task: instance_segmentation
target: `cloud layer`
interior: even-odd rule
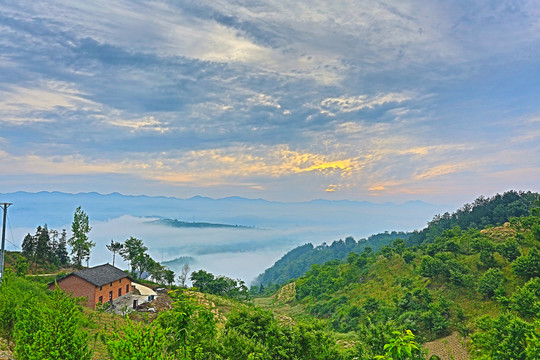
[[[177,2],[165,1],[50,1],[44,2],[0,2],[0,161],[3,171],[0,183],[5,191],[28,190],[99,191],[157,195],[190,196],[197,194],[213,196],[238,195],[283,200],[304,200],[318,197],[393,200],[468,201],[475,196],[511,189],[540,190],[540,121],[540,82],[540,10],[535,1],[422,2],[418,1],[297,1],[285,6],[279,1],[202,0]]]

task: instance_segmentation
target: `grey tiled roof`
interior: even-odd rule
[[[73,272],[71,275],[75,275],[97,286],[101,286],[126,277],[131,278],[128,274],[120,269],[113,266],[107,263],[105,264]]]

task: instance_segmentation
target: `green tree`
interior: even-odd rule
[[[436,258],[432,258],[431,256],[427,255],[422,258],[419,271],[421,276],[428,277],[435,277],[443,272],[444,267],[444,263],[440,259]]]
[[[46,224],[43,227],[39,226],[36,231],[36,236],[35,234],[36,239],[35,256],[38,263],[43,264],[50,258],[50,252],[51,254],[49,231]]]
[[[472,335],[473,347],[480,355],[477,359],[486,360],[496,359],[499,360],[533,360],[537,358],[527,356],[527,348],[532,353],[532,348],[528,345],[529,340],[534,334],[534,329],[532,325],[508,313],[500,315],[496,318],[492,318],[488,316],[484,316],[477,321],[477,325],[480,331]]]
[[[65,266],[69,264],[69,257],[67,249],[67,234],[66,229],[62,229],[62,232],[59,238],[58,243],[56,250],[56,257],[58,260],[60,266]]]
[[[420,345],[416,343],[414,334],[409,330],[407,330],[403,333],[397,331],[393,331],[394,337],[390,338],[388,343],[384,345],[385,354],[375,356],[375,359],[403,360],[414,359],[424,359],[421,349]]]
[[[142,240],[134,237],[131,237],[125,241],[122,248],[119,253],[124,260],[128,262],[132,273],[135,273],[135,269],[144,259],[144,254],[148,249],[144,244]]]
[[[404,260],[407,264],[409,264],[416,258],[416,254],[413,252],[409,250],[407,250],[403,252],[402,256]]]
[[[482,275],[478,282],[478,291],[485,296],[490,298],[494,296],[497,289],[502,286],[502,282],[504,278],[504,274],[502,272],[499,268],[491,268]]]
[[[515,274],[522,277],[529,279],[535,277],[540,277],[540,254],[537,248],[532,248],[527,256],[521,256],[515,260],[512,264],[512,269]]]
[[[91,249],[96,244],[89,240],[88,235],[91,229],[88,216],[82,209],[80,205],[75,211],[71,229],[72,231],[72,237],[68,241],[68,243],[71,247],[71,253],[73,257],[74,264],[78,267],[82,267],[82,263],[83,259],[89,259]]]
[[[24,237],[22,244],[22,255],[32,262],[33,262],[35,258],[36,238],[29,233]]]
[[[210,284],[214,281],[215,277],[214,275],[201,269],[201,270],[193,272],[192,273],[190,277],[191,282],[192,280],[192,285],[202,292],[208,291],[210,288]]]
[[[540,315],[540,278],[533,278],[521,287],[517,288],[510,298],[511,302],[511,308],[519,312],[522,316],[531,317],[536,315]]]
[[[175,279],[175,273],[170,269],[165,268],[163,272],[163,280],[170,286],[174,283]]]
[[[107,249],[113,253],[112,265],[114,266],[115,264],[115,257],[116,253],[119,253],[123,247],[123,244],[119,242],[116,242],[111,239],[111,243],[107,245],[106,244]]]
[[[504,243],[499,246],[498,251],[508,262],[512,262],[518,258],[521,254],[519,250],[519,246],[516,240],[514,239],[510,239],[512,240],[508,240]]]
[[[176,355],[178,359],[210,359],[212,354],[214,354],[214,339],[217,333],[216,322],[213,314],[207,306],[199,301],[188,291],[182,289],[169,293],[173,301],[171,310],[160,314],[155,322],[164,330],[167,340],[167,350],[171,353]]]
[[[15,352],[19,360],[40,360],[44,359],[55,360],[91,360],[92,354],[88,347],[88,334],[81,328],[82,314],[81,307],[77,299],[72,298],[56,287],[52,295],[51,302],[46,306],[34,299],[29,301],[27,305],[20,308],[17,314],[17,320],[14,331],[16,347]]]

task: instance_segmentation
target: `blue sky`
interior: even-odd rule
[[[117,1],[1,1],[0,11],[0,192],[21,191],[110,192],[185,197],[200,195],[213,197],[238,196],[286,201],[301,201],[319,198],[401,202],[413,199],[457,205],[510,189],[540,191],[540,8],[537,1],[375,1],[281,1],[277,0]]]

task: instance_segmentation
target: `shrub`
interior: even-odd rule
[[[540,277],[540,254],[536,248],[532,248],[527,256],[521,256],[514,261],[512,265],[512,269],[515,274],[522,277],[529,279],[535,277]]]
[[[88,334],[81,328],[82,314],[81,307],[78,300],[70,297],[57,287],[53,292],[51,302],[48,306],[44,306],[36,300],[30,301],[18,311],[14,334],[16,343],[15,352],[19,360],[39,360],[43,359],[54,360],[90,360],[92,356],[91,352],[88,348]]]
[[[503,278],[504,280],[504,275],[500,269],[496,268],[491,268],[479,279],[478,284],[478,292],[489,298],[493,297],[496,291],[502,284]]]

